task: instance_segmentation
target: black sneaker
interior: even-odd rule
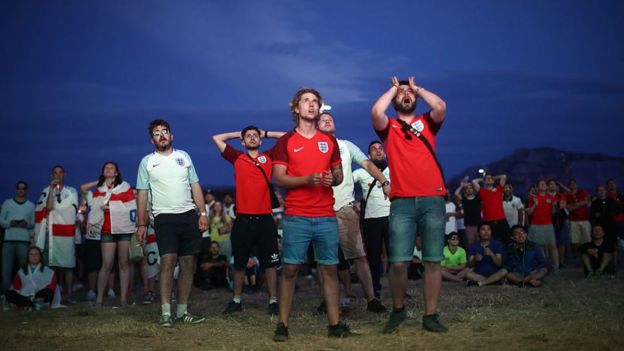
[[[227,306],[223,313],[224,314],[232,314],[238,312],[242,312],[242,304],[234,301],[230,301]]]
[[[355,336],[357,336],[360,334],[352,332],[347,324],[343,322],[337,322],[339,323],[333,326],[328,326],[328,337],[339,338],[343,338]]]
[[[279,306],[277,302],[273,302],[268,305],[268,313],[269,315],[278,316],[279,314]]]
[[[468,287],[475,286],[479,286],[478,282],[473,280],[467,280],[466,282],[466,286]]]
[[[440,323],[438,319],[438,315],[436,314],[432,314],[434,315],[427,315],[423,316],[422,321],[423,329],[424,329],[431,332],[438,333],[443,333],[448,331],[448,328]]]
[[[279,323],[278,323],[273,337],[273,341],[278,342],[282,342],[287,341],[289,337],[288,329],[289,328],[284,325],[285,324],[281,322]]]
[[[378,298],[375,298],[368,302],[367,306],[367,310],[368,312],[379,313],[383,313],[387,311],[387,309]]]
[[[204,322],[206,318],[201,316],[194,315],[188,312],[188,311],[183,314],[183,315],[179,317],[175,317],[174,320],[175,322],[187,324],[198,324]]]
[[[406,310],[404,306],[402,309],[395,309],[394,307],[387,322],[382,331],[385,334],[389,334],[394,332],[398,330],[399,325],[406,319]]]
[[[323,315],[321,314],[326,314],[326,307],[324,299],[316,309],[316,314]]]

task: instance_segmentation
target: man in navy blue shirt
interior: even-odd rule
[[[507,272],[502,266],[503,260],[503,245],[497,240],[491,239],[492,231],[489,223],[481,223],[478,229],[480,240],[472,243],[468,249],[468,265],[474,268],[466,276],[468,286],[476,285],[480,286],[493,284],[499,282],[506,276]]]

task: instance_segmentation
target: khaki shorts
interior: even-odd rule
[[[340,245],[345,258],[347,260],[366,256],[364,249],[362,238],[360,230],[359,216],[352,206],[347,205],[341,208],[340,210],[336,212],[336,216],[338,224],[338,229]]]
[[[569,221],[570,225],[570,230],[569,232],[570,236],[570,240],[572,244],[583,244],[591,241],[591,226],[589,221]]]

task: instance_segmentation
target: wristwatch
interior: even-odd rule
[[[381,186],[382,188],[386,186],[386,185],[390,185],[390,181],[389,180],[385,180],[385,181],[381,183]]]
[[[207,217],[207,213],[205,212],[201,212],[200,215],[201,216]]]

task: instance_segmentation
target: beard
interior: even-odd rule
[[[253,146],[249,146],[245,145],[246,149],[250,151],[255,151],[259,149],[260,145]]]
[[[156,143],[156,145],[155,145],[157,150],[162,152],[167,150],[171,147],[172,143],[170,141],[165,144]]]
[[[387,166],[387,161],[383,159],[379,160],[372,160],[373,164],[375,164],[375,165],[379,170],[383,171]]]
[[[416,101],[411,102],[411,104],[407,106],[404,106],[402,102],[394,100],[393,101],[393,106],[396,112],[400,114],[411,114],[415,111],[416,105]]]

